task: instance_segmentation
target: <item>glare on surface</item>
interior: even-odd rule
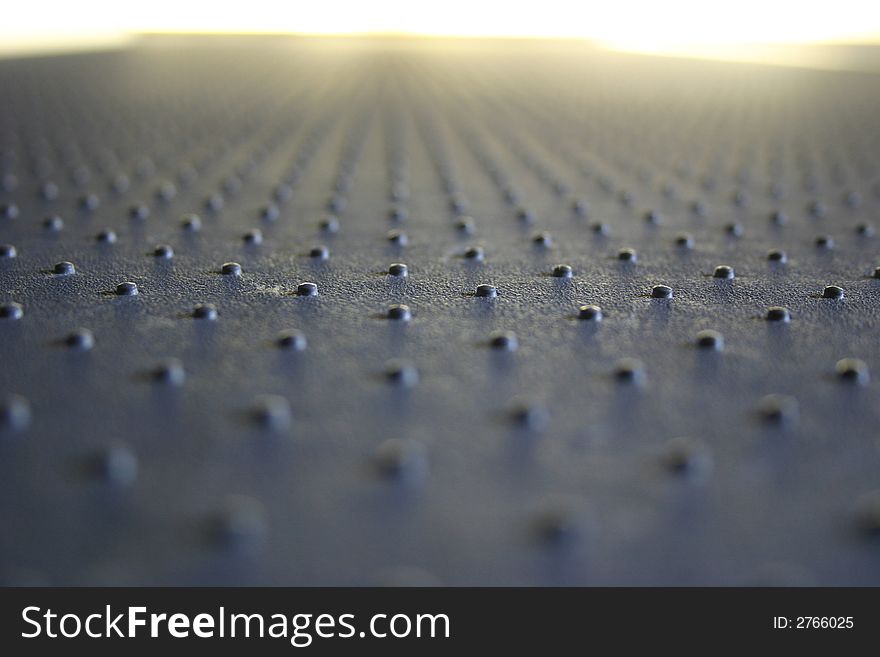
[[[459,36],[583,38],[617,50],[672,54],[725,53],[742,46],[761,44],[800,44],[822,42],[880,42],[880,2],[873,0],[839,0],[835,1],[795,0],[546,0],[523,2],[515,0],[443,0],[431,3],[414,0],[251,0],[244,2],[187,2],[183,0],[153,0],[136,4],[109,0],[24,0],[7,6],[0,29],[0,51],[62,49],[79,45],[99,45],[123,43],[129,34],[140,32],[204,32],[338,34],[386,33],[441,36]]]

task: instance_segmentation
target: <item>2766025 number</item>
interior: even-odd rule
[[[797,617],[795,625],[796,629],[849,629],[854,626],[853,617],[813,617],[807,616],[805,617]]]

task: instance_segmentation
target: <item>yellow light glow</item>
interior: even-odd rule
[[[831,42],[880,42],[880,3],[875,0],[839,0],[833,2],[810,0],[734,0],[711,2],[707,0],[542,0],[522,3],[515,0],[442,0],[432,3],[409,0],[249,0],[245,2],[187,2],[179,0],[153,0],[136,5],[116,0],[37,0],[20,2],[6,8],[0,31],[0,52],[65,48],[75,45],[123,43],[127,36],[138,32],[204,32],[338,34],[389,33],[439,36],[538,37],[591,39],[608,48],[631,51],[672,54],[722,53],[754,44],[797,44]]]

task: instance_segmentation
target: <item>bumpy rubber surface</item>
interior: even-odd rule
[[[878,76],[617,55],[566,43],[330,40],[198,40],[152,40],[120,52],[0,62],[0,205],[0,559],[6,584],[352,584],[395,583],[525,585],[880,584],[880,383],[880,238],[873,235],[880,203],[880,86]]]

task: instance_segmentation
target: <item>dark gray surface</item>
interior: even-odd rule
[[[0,202],[17,204],[17,218],[0,218],[0,243],[14,244],[18,257],[0,259],[0,300],[21,303],[23,317],[0,319],[0,393],[27,399],[31,417],[6,418],[0,441],[0,561],[6,583],[91,584],[364,584],[390,582],[461,584],[880,584],[880,508],[864,496],[880,487],[877,381],[855,386],[834,374],[839,358],[860,358],[880,378],[878,239],[856,230],[878,222],[878,76],[614,55],[572,45],[396,41],[184,41],[163,49],[158,40],[127,52],[0,62],[0,146],[6,187]],[[762,399],[771,393],[795,397],[799,416],[781,424],[762,416]],[[274,222],[261,219],[259,211],[284,179],[295,188]],[[329,235],[319,227],[341,173],[339,231]],[[177,386],[155,380],[154,371],[170,357],[182,362],[186,381]],[[202,205],[233,174],[242,184],[215,214]],[[622,357],[641,360],[643,383],[620,382],[615,369]],[[695,347],[700,329],[720,330],[726,343],[720,353]],[[456,231],[453,200],[464,202],[477,230],[471,237]],[[488,346],[492,330],[514,330],[519,349],[506,352]],[[305,351],[279,349],[275,338],[289,328],[304,332]],[[78,327],[94,332],[93,350],[70,349],[63,340]],[[576,319],[582,303],[602,306],[601,324]],[[411,308],[411,322],[388,320],[387,308],[402,303]],[[188,235],[180,219],[190,211],[200,214],[203,230]],[[38,199],[37,187],[51,179],[61,192],[52,202]],[[763,319],[770,305],[790,309],[788,324]],[[91,191],[101,198],[95,211],[78,210],[78,197]],[[154,195],[163,181],[174,181],[178,194],[165,203]],[[215,322],[190,316],[202,302],[217,307]],[[148,219],[130,219],[127,209],[138,201],[151,207]],[[131,177],[129,190],[113,193],[109,183],[119,172]],[[406,181],[409,198],[390,201],[392,181]],[[673,287],[672,300],[648,298],[657,283]],[[830,283],[846,289],[841,301],[820,298]],[[56,213],[64,219],[60,233],[45,229],[43,219]],[[240,279],[218,273],[229,260],[242,264]],[[71,277],[50,273],[59,260],[76,264]],[[716,265],[734,266],[734,280],[712,278]],[[124,280],[138,284],[137,297],[113,293]],[[317,298],[295,294],[305,280],[319,285]],[[473,296],[483,282],[497,286],[495,299]],[[174,247],[170,261],[151,255],[157,243]],[[771,247],[787,251],[786,265],[767,261]],[[409,265],[404,280],[385,274],[398,261]],[[405,230],[409,245],[394,246],[385,234]],[[635,264],[616,260],[625,246],[638,250]],[[482,262],[462,257],[473,244],[485,248]],[[557,263],[573,267],[571,279],[550,276]],[[589,201],[588,217],[571,212],[576,197]],[[263,244],[244,244],[243,234],[260,228]],[[115,244],[95,241],[102,228],[116,231]],[[674,243],[683,231],[693,235],[692,251]],[[542,230],[551,233],[550,249],[531,241]],[[668,467],[682,452],[691,474]],[[393,204],[407,210],[403,222],[388,219]],[[819,235],[833,235],[834,249],[816,247]],[[317,244],[328,248],[326,261],[308,256]],[[530,226],[516,216],[520,205],[535,216]],[[768,220],[775,209],[788,216],[782,227]],[[643,220],[647,209],[659,212],[659,226]],[[844,202],[849,192],[861,194],[860,208]],[[824,217],[808,211],[814,200],[824,204]]]

